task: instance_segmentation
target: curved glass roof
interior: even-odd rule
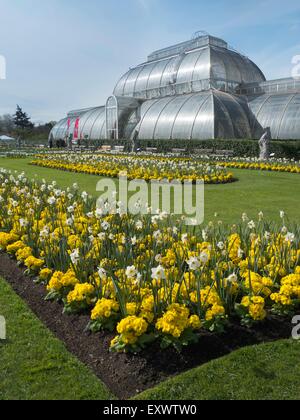
[[[63,119],[53,128],[50,134],[54,140],[66,140],[67,137],[74,132],[75,124],[77,118],[80,117],[79,124],[79,139],[106,139],[106,123],[105,107],[98,107],[96,108],[90,108],[85,111],[73,112],[69,113],[68,117]],[[70,118],[70,127],[68,130],[68,121]]]
[[[249,106],[259,123],[263,129],[270,127],[271,131],[272,139],[300,139],[300,93],[290,93],[288,94],[279,94],[265,95],[249,97]]]
[[[260,83],[266,80],[260,69],[248,58],[228,48],[226,43],[221,44],[222,39],[218,43],[209,41],[212,37],[200,37],[207,40],[206,44],[195,48],[195,41],[183,44],[185,48],[179,46],[171,47],[164,52],[164,50],[154,53],[149,57],[149,61],[134,68],[129,70],[119,81],[116,86],[114,92],[115,96],[128,96],[146,99],[181,94],[191,93],[209,89],[211,87],[233,92],[240,84],[255,83]],[[163,58],[154,60],[155,57],[163,57]],[[172,55],[172,51],[179,53]]]
[[[147,101],[141,106],[141,118],[134,131],[139,139],[183,139],[240,138],[251,138],[251,124],[246,102],[243,101],[231,95],[213,90],[209,90],[211,91]]]

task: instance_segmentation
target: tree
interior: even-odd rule
[[[1,117],[0,115],[0,132],[4,134],[11,135],[13,134],[15,128],[14,119],[12,115],[6,114]]]
[[[17,105],[17,109],[15,114],[14,117],[14,123],[17,129],[18,141],[20,147],[21,145],[21,140],[25,138],[25,134],[31,133],[29,132],[34,128],[34,124],[31,121],[30,117],[22,109],[19,105]]]
[[[30,118],[25,111],[24,113],[22,109],[19,105],[17,105],[17,109],[15,114],[14,117],[14,122],[16,127],[23,130],[28,129],[32,129],[34,128],[34,124],[31,122]]]

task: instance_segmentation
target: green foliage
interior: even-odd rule
[[[34,126],[26,112],[25,113],[19,105],[17,105],[17,109],[15,114],[13,118],[14,118],[14,123],[17,129],[25,130],[26,129],[32,129]]]
[[[159,335],[161,341],[160,344],[161,349],[164,350],[170,347],[174,347],[177,352],[179,353],[182,351],[183,347],[187,347],[191,344],[196,344],[199,340],[199,336],[194,332],[192,328],[187,328],[183,333],[180,338],[176,338],[170,335],[162,334]]]
[[[34,145],[34,144],[38,145],[42,144],[47,145],[50,132],[56,123],[54,120],[44,124],[34,125],[31,120],[27,113],[23,111],[21,107],[18,104],[16,112],[14,115],[5,114],[7,115],[0,116],[0,134],[6,134],[16,138],[20,137],[22,141],[22,145],[25,142]]]
[[[157,339],[156,335],[152,333],[147,333],[149,334],[144,334],[138,338],[138,341],[134,344],[129,345],[125,343],[122,339],[122,336],[118,336],[114,339],[114,343],[111,345],[110,350],[113,353],[119,353],[123,352],[130,353],[134,353],[132,354],[138,353],[145,349],[152,343]]]
[[[191,155],[196,153],[201,154],[202,149],[204,154],[209,150],[213,154],[217,154],[221,151],[225,151],[232,152],[234,157],[259,157],[259,145],[257,140],[237,140],[235,139],[229,140],[159,140],[137,140],[136,147],[143,150],[150,149],[156,149],[158,153],[168,153],[175,149],[179,149],[183,151],[181,154]],[[270,141],[270,151],[275,154],[278,158],[296,159],[296,160],[300,159],[300,140],[284,140],[280,141]],[[101,140],[93,141],[85,140],[80,143],[85,146],[98,148],[107,145],[112,147],[119,146],[124,146],[124,151],[131,151],[133,144],[131,140]]]
[[[94,333],[98,332],[102,330],[106,330],[112,332],[115,330],[117,324],[120,320],[120,315],[118,314],[114,314],[116,315],[113,315],[109,318],[104,318],[90,321],[87,327],[87,330],[89,330]]]
[[[1,135],[3,133],[8,134],[12,133],[15,127],[14,122],[13,116],[9,115],[10,114],[6,114],[2,116],[0,116],[0,131]]]

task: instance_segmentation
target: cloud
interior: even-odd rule
[[[145,11],[149,11],[151,4],[150,5],[151,1],[152,0],[135,0],[135,1],[141,9]]]
[[[224,23],[220,25],[223,30],[227,28],[233,29],[232,28],[255,26],[260,25],[267,25],[271,23],[282,23],[284,17],[290,14],[295,13],[300,11],[300,4],[298,0],[291,0],[282,4],[282,0],[260,0],[252,7],[248,7],[235,15],[233,18],[228,20]]]

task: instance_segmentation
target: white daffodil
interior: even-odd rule
[[[21,227],[23,228],[27,226],[28,226],[29,222],[25,219],[21,218],[19,221]]]
[[[209,258],[209,256],[206,252],[202,252],[199,257],[200,262],[204,265],[208,262]]]
[[[165,272],[164,268],[160,265],[156,268],[153,268],[152,271],[152,279],[157,280],[161,280],[166,278]]]
[[[143,222],[139,220],[140,221],[137,221],[135,225],[136,229],[140,231],[141,230],[143,229]]]
[[[227,279],[228,282],[231,283],[236,283],[238,280],[238,278],[236,274],[231,274]]]
[[[261,212],[259,214],[259,219],[261,222],[264,218],[264,214],[265,213]]]
[[[187,243],[188,241],[188,234],[182,234],[181,239],[181,240],[183,243]]]
[[[98,234],[98,238],[102,241],[104,241],[106,237],[106,234],[103,232],[102,232]]]
[[[130,279],[136,278],[136,277],[138,273],[138,272],[135,266],[134,265],[132,266],[127,267],[126,272],[125,271],[126,276]]]
[[[84,202],[86,202],[88,198],[88,193],[85,191],[83,191],[81,195],[82,198]]]
[[[80,256],[79,249],[75,249],[70,255],[70,258],[73,265],[77,265],[80,260]]]
[[[68,218],[66,221],[66,225],[70,227],[71,226],[74,224],[74,221],[72,217]]]
[[[155,261],[160,264],[162,260],[162,256],[163,255],[159,254],[155,256]]]
[[[195,257],[191,257],[190,259],[185,262],[188,264],[189,268],[191,271],[195,271],[199,269],[201,265],[199,259]]]
[[[141,284],[142,280],[142,275],[139,273],[137,273],[136,279],[134,283],[137,287],[138,286]]]
[[[244,222],[248,222],[249,219],[247,214],[245,213],[243,213],[242,216],[242,221]]]
[[[153,233],[153,238],[156,240],[162,239],[161,238],[162,235],[160,230],[156,231]]]
[[[47,200],[47,203],[52,206],[55,205],[56,201],[56,198],[52,196]]]
[[[103,221],[105,222],[102,222],[101,226],[104,231],[108,231],[110,229],[110,225],[107,221]]]
[[[98,270],[98,274],[101,280],[106,280],[107,278],[107,273],[105,269],[101,267],[99,267]]]
[[[102,209],[101,208],[97,208],[95,211],[95,216],[100,219],[103,215],[104,214]]]
[[[48,227],[44,227],[40,232],[39,236],[40,236],[41,239],[44,239],[48,237],[49,235],[49,229]]]
[[[220,250],[224,250],[225,246],[224,242],[220,242],[217,244],[217,248]]]
[[[208,235],[206,231],[207,230],[202,230],[202,237],[204,241],[207,241],[208,237]]]
[[[291,243],[295,241],[295,234],[294,234],[290,232],[289,231],[285,237],[285,241],[288,242],[290,242]]]
[[[254,221],[250,221],[248,224],[248,228],[252,230],[256,228],[256,225]]]
[[[238,254],[238,258],[241,258],[239,259],[243,258],[244,255],[244,251],[240,248],[239,247]]]

